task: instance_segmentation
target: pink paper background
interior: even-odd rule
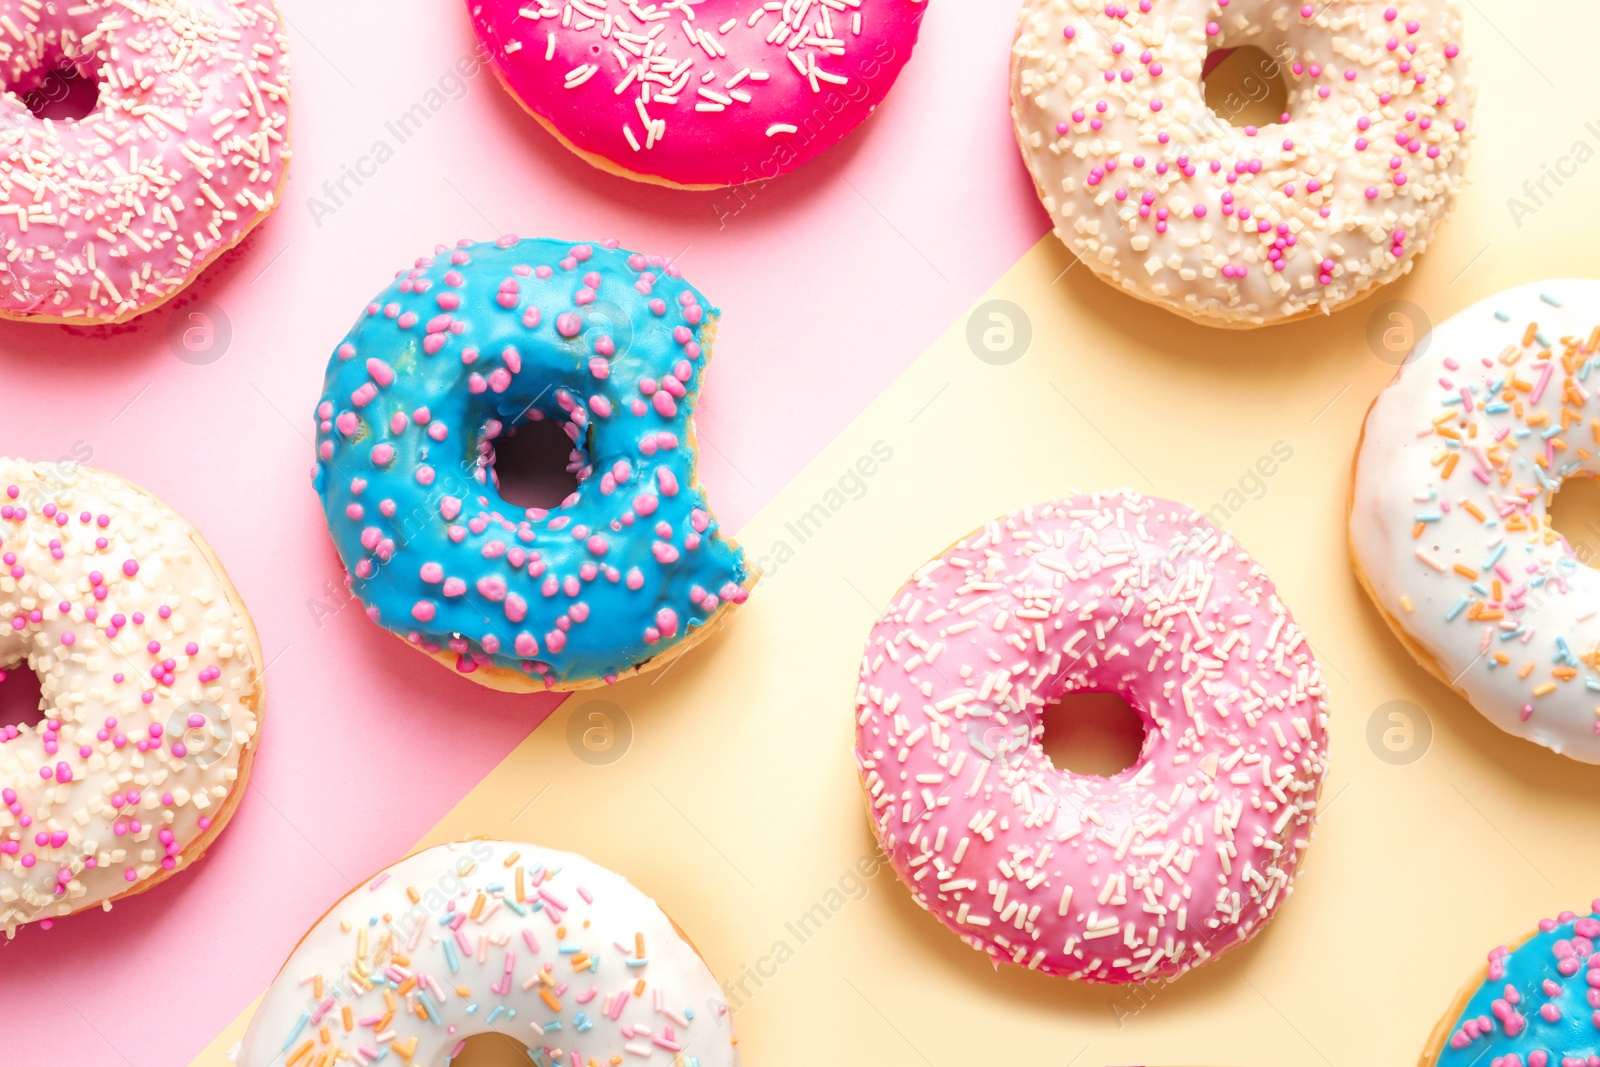
[[[72,457],[143,483],[188,516],[211,540],[252,610],[270,663],[265,730],[245,803],[206,861],[150,894],[0,943],[5,1062],[158,1065],[185,1063],[262,990],[306,926],[356,881],[398,857],[556,705],[555,698],[499,696],[452,676],[369,625],[356,608],[317,618],[336,607],[341,574],[309,484],[311,415],[327,355],[367,300],[401,267],[442,241],[512,232],[583,240],[615,236],[627,247],[679,256],[683,272],[726,313],[700,413],[704,479],[723,521],[735,531],[1047,229],[1010,135],[1005,84],[1015,0],[932,0],[916,56],[876,117],[814,163],[747,196],[742,209],[731,194],[687,194],[634,185],[588,168],[540,130],[483,70],[403,145],[385,130],[476,47],[462,4],[448,0],[286,0],[293,45],[293,165],[283,207],[177,302],[127,326],[92,330],[0,323],[0,453],[44,460]],[[315,221],[308,202],[382,137],[397,154],[332,214]],[[170,337],[199,309],[232,335],[202,366],[178,359]]]

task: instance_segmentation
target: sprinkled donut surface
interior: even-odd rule
[[[66,463],[38,464],[0,457],[0,672],[32,669],[40,679],[43,721],[0,728],[0,918],[9,936],[22,924],[56,918],[142,891],[197,860],[230,816],[243,791],[262,711],[261,655],[253,626],[225,575],[196,531],[159,501],[116,476]]]
[[[1092,0],[1026,0],[1013,56],[1012,101],[1019,144],[1059,236],[1084,263],[1125,292],[1212,325],[1252,327],[1333,309],[1403,275],[1427,244],[1463,186],[1473,101],[1457,0],[1326,0],[1313,5],[1271,0],[1141,0],[1121,5]],[[1271,54],[1289,89],[1289,113],[1273,125],[1234,127],[1207,105],[1201,75],[1207,56],[1252,44]]]
[[[1350,512],[1350,542],[1356,573],[1387,620],[1422,664],[1502,729],[1584,762],[1600,763],[1600,576],[1550,524],[1549,502],[1568,477],[1600,477],[1600,402],[1590,393],[1600,381],[1600,282],[1554,279],[1497,294],[1449,319],[1425,338],[1369,411],[1356,465]]]
[[[0,317],[63,322],[121,322],[169,299],[275,207],[289,157],[287,32],[272,0],[88,0],[48,3],[31,0],[0,0],[0,77],[9,93],[0,94],[0,225],[6,248],[0,263]],[[19,97],[49,90],[53,71],[69,68],[100,83],[99,105],[83,119],[54,121],[36,118]]]
[[[856,752],[878,840],[919,904],[991,959],[1094,982],[1123,983],[1175,977],[1254,936],[1282,903],[1309,839],[1326,766],[1327,740],[1323,684],[1314,656],[1262,568],[1225,533],[1185,506],[1124,490],[1055,500],[993,520],[917,571],[871,634],[858,689]],[[1139,712],[1147,729],[1142,753],[1133,767],[1110,777],[1078,775],[1056,769],[1041,747],[1043,708],[1077,690],[1115,692]]]
[[[692,188],[709,188],[770,179],[806,161],[843,138],[874,111],[912,55],[926,0],[608,0],[468,0],[473,22],[503,83],[524,106],[571,149],[598,165],[636,179]]]
[[[499,1031],[525,1044],[538,1067],[629,1063],[650,1067],[736,1067],[741,1061],[726,1001],[708,967],[660,908],[626,879],[577,855],[521,843],[475,840],[426,849],[390,867],[339,901],[304,937],[261,1002],[238,1050],[237,1067],[348,1062],[363,1066],[397,1053],[398,1061],[422,1067],[443,1067],[473,1035]]]
[[[693,412],[719,314],[664,261],[615,247],[507,237],[496,242],[445,246],[401,272],[334,352],[317,414],[318,458],[315,479],[336,545],[369,618],[485,685],[514,690],[567,689],[605,683],[671,658],[744,598],[754,577],[741,550],[722,534],[697,481]],[[498,495],[494,443],[524,422],[558,419],[573,443],[578,488],[555,510],[511,506]]]
[[[1600,937],[1600,917],[1581,917],[1570,911],[1540,922],[1535,932],[1515,948],[1500,946],[1490,952],[1482,981],[1469,987],[1435,1033],[1434,1040],[1422,1058],[1423,1067],[1600,1067],[1600,954],[1595,950]],[[1600,900],[1591,909],[1600,912]]]

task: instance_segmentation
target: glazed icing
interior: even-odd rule
[[[739,547],[722,536],[697,479],[693,413],[718,315],[669,263],[614,247],[506,237],[497,242],[441,247],[409,268],[372,303],[333,354],[318,412],[318,457],[315,480],[333,537],[369,618],[427,651],[454,653],[457,671],[502,667],[536,686],[571,687],[615,679],[678,646],[729,606],[742,602],[753,576]],[[558,509],[523,509],[502,501],[493,475],[494,441],[526,421],[557,418],[575,444],[579,485]]]
[[[1600,937],[1600,917],[1579,917],[1571,911],[1540,922],[1537,931],[1514,950],[1503,945],[1489,952],[1486,977],[1451,1028],[1450,1036],[1437,1058],[1435,1067],[1600,1067],[1600,956],[1595,947]],[[1591,909],[1600,911],[1600,900]]]
[[[260,1003],[237,1053],[237,1067],[305,1067],[348,1060],[360,1067],[388,1057],[420,1067],[444,1067],[470,1036],[498,1031],[526,1044],[537,1067],[633,1064],[664,1067],[737,1067],[740,1059],[727,1002],[706,964],[657,905],[621,876],[576,855],[522,843],[476,840],[426,849],[386,869],[345,896],[305,935]]]
[[[41,681],[43,722],[0,727],[0,922],[12,936],[19,925],[113,902],[192,863],[225,821],[254,747],[261,708],[260,654],[252,624],[197,532],[162,503],[118,477],[69,464],[37,464],[0,457],[0,672],[31,668]]]
[[[874,111],[912,54],[925,8],[924,0],[664,0],[468,0],[474,24],[503,82],[519,101],[580,153],[608,160],[633,176],[685,186],[722,186],[774,178],[839,141]]]
[[[1358,574],[1391,624],[1412,642],[1428,668],[1502,729],[1584,762],[1600,763],[1600,576],[1550,524],[1549,502],[1566,478],[1600,476],[1600,402],[1591,395],[1600,379],[1600,281],[1556,280],[1511,289],[1478,303],[1435,328],[1370,408],[1356,465],[1350,516],[1351,549]]]
[[[0,266],[0,315],[74,321],[111,321],[130,317],[171,297],[222,251],[235,245],[273,206],[289,158],[287,32],[271,0],[91,0],[40,4],[37,0],[0,0],[0,79],[10,94],[0,94],[0,230],[6,246]],[[38,120],[18,97],[52,87],[51,71],[70,68],[101,83],[98,108],[80,120]]]
[[[1460,45],[1462,20],[1457,0],[1333,0],[1312,5],[1274,0],[1143,0],[1123,5],[1094,0],[1027,0],[1013,54],[1012,99],[1019,143],[1061,240],[1099,275],[1130,294],[1214,325],[1255,326],[1337,306],[1407,273],[1464,185],[1473,95]],[[1275,57],[1290,94],[1289,114],[1267,127],[1234,127],[1206,103],[1202,72],[1208,56],[1252,43]]]
[[[1310,836],[1326,766],[1327,736],[1322,678],[1310,649],[1262,568],[1225,533],[1185,506],[1123,490],[1070,497],[1014,512],[982,527],[918,570],[871,633],[858,688],[856,753],[878,840],[917,902],[991,959],[1090,981],[1119,983],[1174,977],[1253,937],[1282,903]],[[1111,777],[1078,775],[1055,768],[1041,746],[1043,708],[1079,690],[1117,693],[1142,715],[1147,732],[1135,765]]]

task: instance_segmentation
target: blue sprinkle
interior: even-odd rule
[[[591,1029],[594,1024],[582,1010],[575,1013],[574,1022],[575,1029],[581,1032],[585,1032]]]
[[[309,1023],[311,1016],[307,1013],[302,1013],[297,1023],[281,1048],[287,1051],[304,1030]]]
[[[1442,518],[1442,512],[1434,511],[1436,512],[1424,512],[1418,513],[1415,517],[1415,521],[1423,522],[1427,523],[1440,521]]]
[[[504,1005],[497,1005],[486,1018],[485,1025],[492,1025],[501,1015],[505,1013],[506,1009]]]
[[[451,973],[459,973],[459,960],[455,945],[452,939],[443,939],[442,943],[447,960],[448,965]]]
[[[1505,322],[1509,321],[1509,315],[1503,311],[1498,310],[1494,312],[1494,317],[1501,322]]]
[[[1561,303],[1549,294],[1541,293],[1540,298],[1542,301],[1553,307],[1562,307]]]
[[[1506,546],[1504,542],[1500,542],[1491,553],[1488,559],[1481,569],[1486,570],[1492,568],[1500,559],[1506,550]]]

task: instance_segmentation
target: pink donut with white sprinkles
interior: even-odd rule
[[[1473,98],[1457,0],[1320,0],[1316,4],[1274,0],[1025,0],[1012,59],[1012,102],[1017,138],[1057,234],[1083,263],[1125,292],[1209,325],[1248,328],[1330,312],[1409,272],[1464,186]],[[1239,109],[1229,98],[1207,101],[1206,64],[1245,44],[1269,53],[1253,79],[1288,83],[1288,111],[1270,126],[1234,125]]]
[[[1310,836],[1328,760],[1324,686],[1313,653],[1261,567],[1226,533],[1186,506],[1124,490],[1076,496],[1017,511],[981,527],[917,571],[872,632],[858,687],[856,753],[878,841],[919,904],[989,958],[1090,982],[1122,983],[1174,978],[1256,935],[1284,901]],[[1057,770],[1040,745],[1044,707],[1073,692],[1116,692],[1141,714],[1147,734],[1134,766],[1107,778]]]
[[[768,180],[797,166],[839,141],[874,112],[912,54],[926,5],[923,0],[581,0],[467,0],[474,26],[498,76],[514,97],[562,143],[598,168],[636,180],[682,188],[707,189]]]
[[[0,109],[0,318],[86,324],[124,321],[171,299],[222,253],[235,245],[276,206],[289,158],[287,30],[271,0],[0,0]],[[99,82],[98,102],[82,119],[37,118],[23,100],[56,97],[68,81],[57,70]]]

